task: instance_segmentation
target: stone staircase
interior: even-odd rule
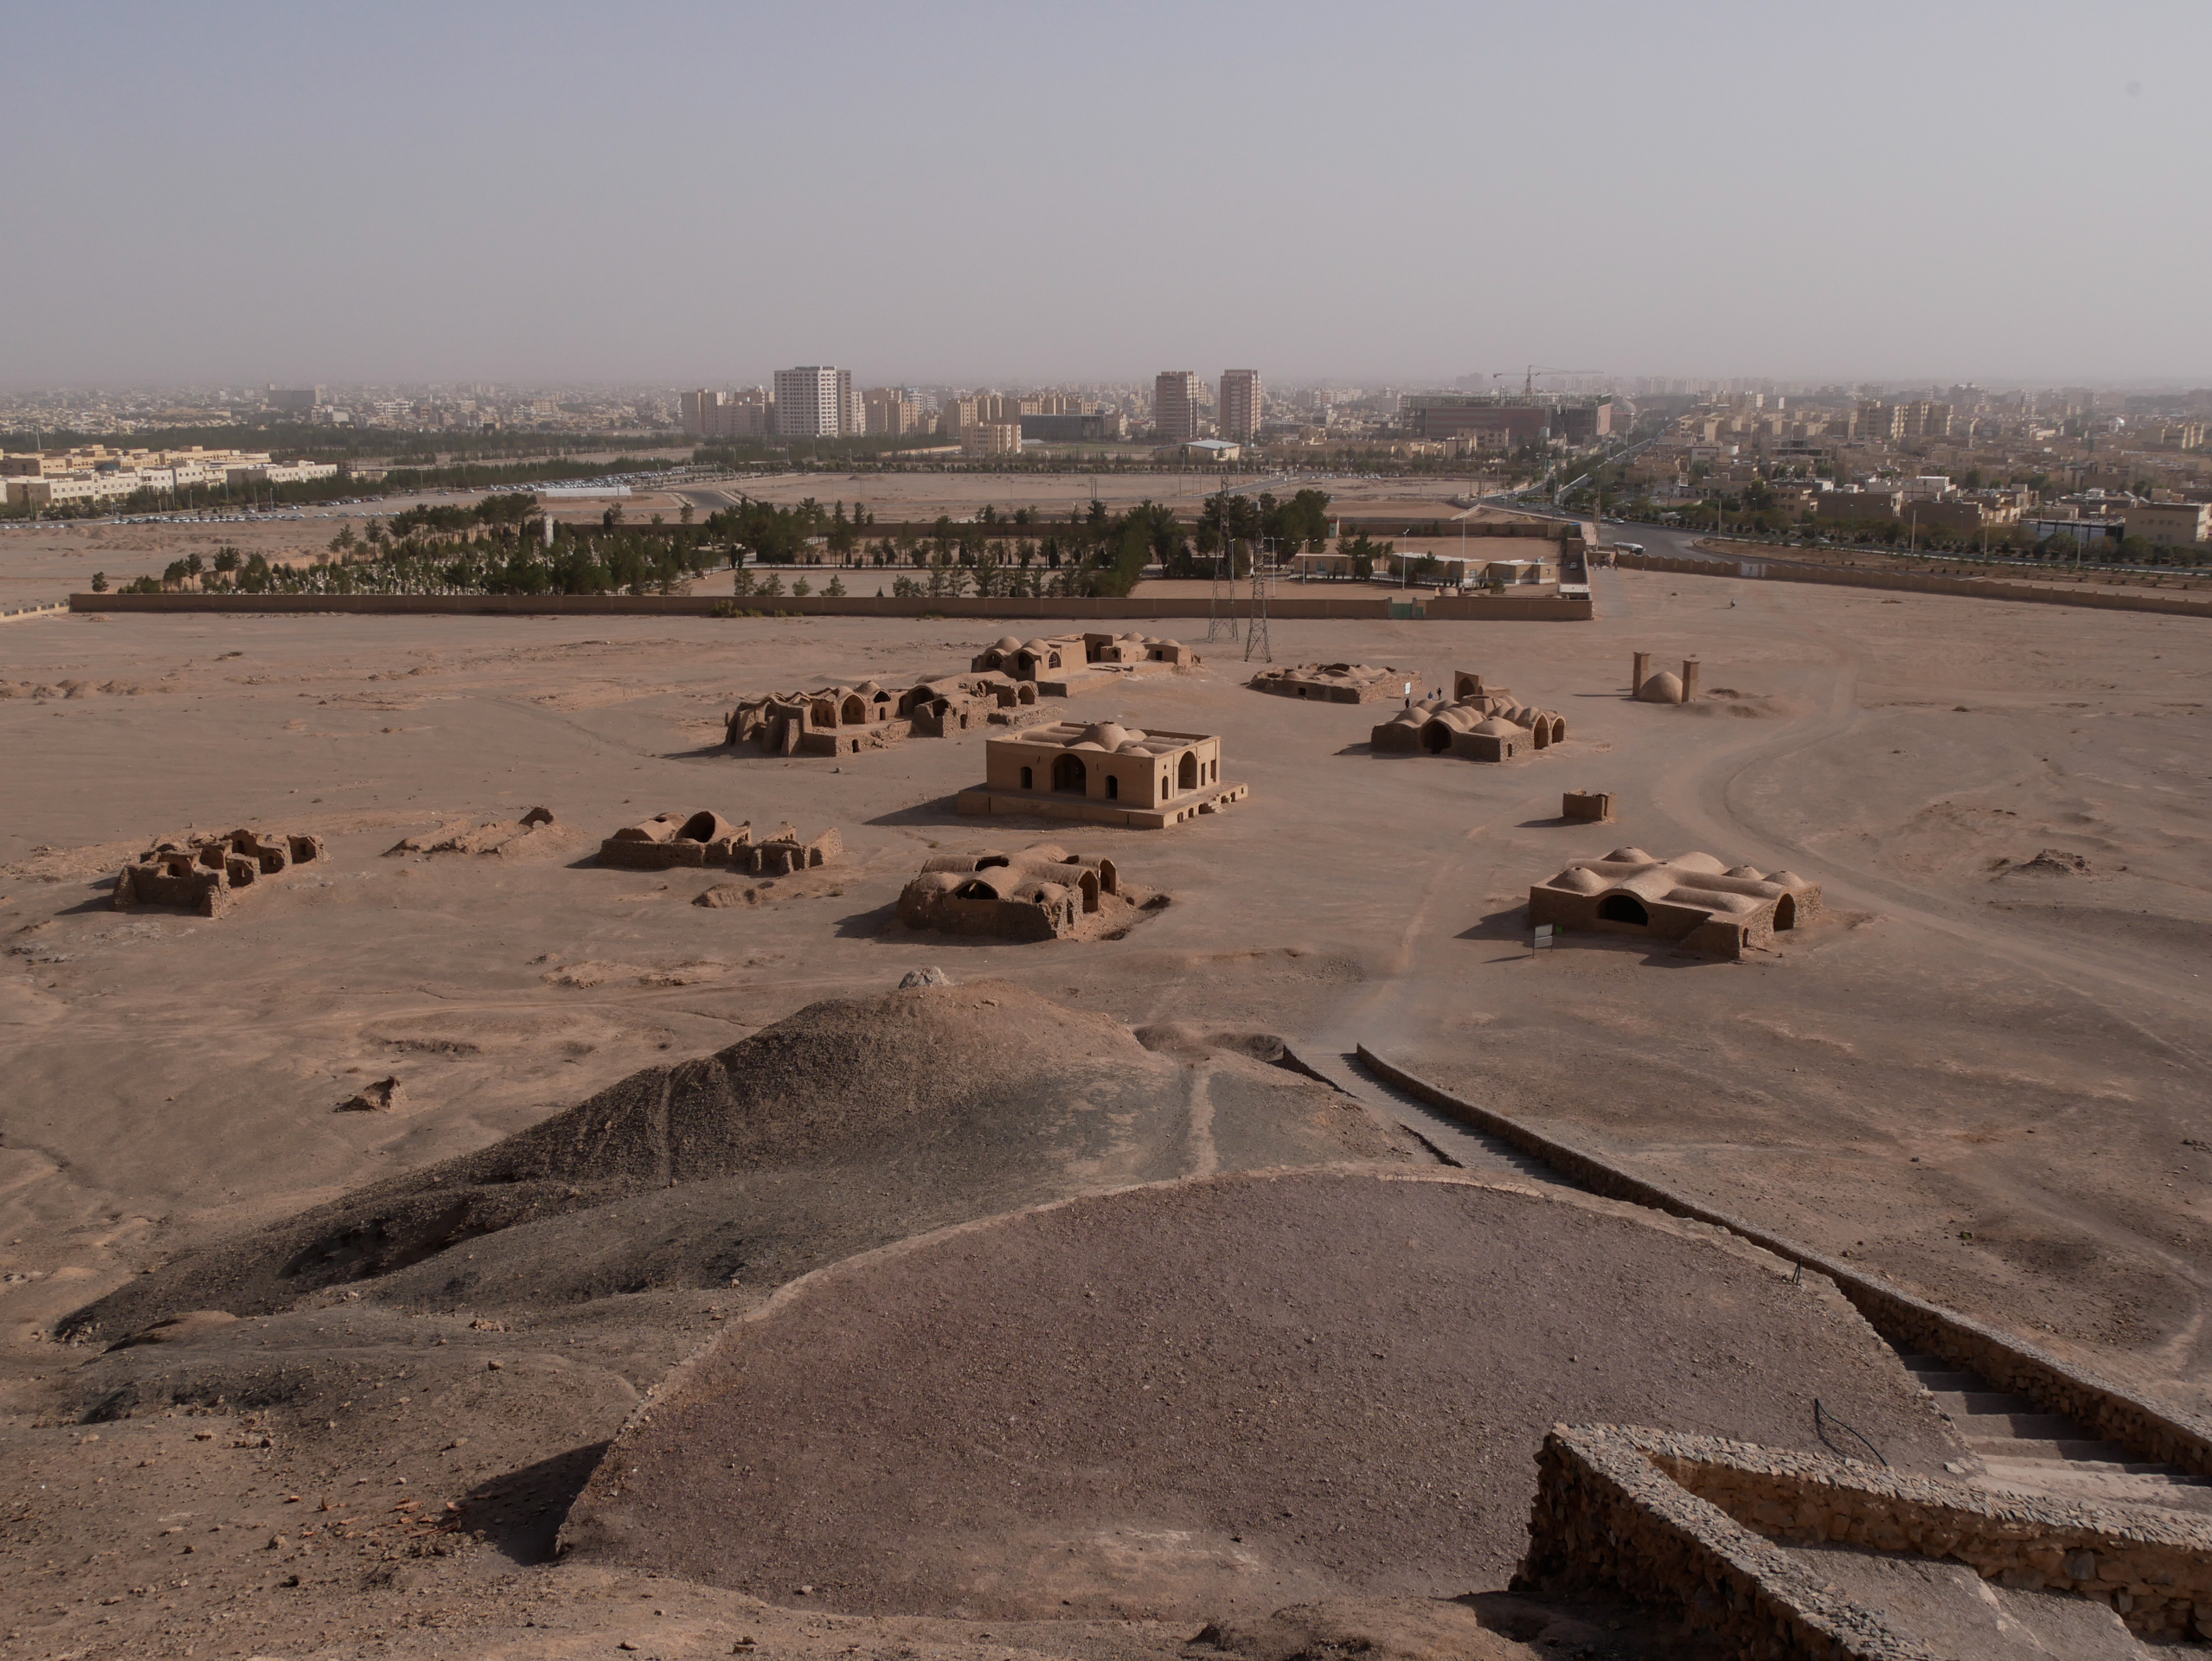
[[[2212,1479],[2191,1475],[2168,1463],[2139,1460],[2115,1443],[2098,1439],[2068,1415],[2042,1412],[2024,1397],[1993,1388],[1978,1375],[1925,1354],[1901,1353],[1900,1360],[1966,1440],[1973,1458],[1955,1472],[1978,1487],[2056,1500],[2150,1504],[2212,1515]]]

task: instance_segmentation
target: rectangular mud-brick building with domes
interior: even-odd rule
[[[986,741],[986,782],[960,792],[957,809],[968,816],[1023,813],[1136,828],[1164,828],[1240,802],[1249,794],[1247,786],[1221,781],[1219,736],[1169,732],[1144,732],[1106,721],[1086,725],[1069,721],[1039,727]]]

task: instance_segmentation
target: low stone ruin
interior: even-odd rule
[[[1503,762],[1564,741],[1568,734],[1564,718],[1557,711],[1536,709],[1515,699],[1507,687],[1486,685],[1480,675],[1460,670],[1455,674],[1452,702],[1446,702],[1440,693],[1432,701],[1415,703],[1371,730],[1371,745],[1377,753],[1448,754],[1478,761]]]
[[[224,836],[183,841],[163,840],[122,869],[111,902],[115,909],[125,909],[137,904],[189,907],[208,918],[221,915],[240,890],[287,871],[293,865],[323,859],[327,852],[320,837],[309,834],[277,834],[238,829]]]
[[[1568,819],[1597,823],[1607,822],[1614,818],[1613,796],[1608,792],[1582,792],[1569,791],[1562,794],[1561,817]]]
[[[556,852],[568,839],[568,831],[548,808],[538,806],[529,809],[517,821],[446,824],[429,832],[407,837],[386,850],[386,857],[413,854],[427,856],[442,854],[495,855],[510,858]]]
[[[1263,670],[1247,683],[1251,689],[1287,697],[1345,703],[1382,702],[1394,698],[1412,698],[1421,690],[1421,677],[1415,671],[1401,671],[1388,666],[1375,668],[1363,664],[1337,663],[1302,664]]]
[[[942,737],[984,725],[995,713],[1034,706],[1041,690],[1035,683],[1018,683],[1005,675],[971,673],[891,689],[874,681],[771,695],[741,702],[726,721],[724,745],[733,747],[747,743],[774,754],[837,756],[890,747],[910,736]]]
[[[1651,671],[1651,653],[1639,651],[1633,654],[1632,681],[1632,696],[1636,701],[1657,703],[1688,703],[1698,699],[1701,664],[1696,658],[1684,659],[1680,676],[1664,670],[1655,674]]]
[[[369,1112],[379,1113],[397,1111],[403,1091],[399,1080],[394,1074],[370,1083],[357,1093],[339,1104],[334,1112]]]
[[[1048,677],[1079,676],[1087,671],[1138,671],[1197,667],[1203,660],[1194,649],[1178,641],[1131,632],[1118,636],[1104,632],[1087,632],[1022,640],[1011,635],[999,638],[971,660],[972,671],[1001,673],[1020,683],[1031,683],[1065,694],[1067,681],[1049,682]]]
[[[599,863],[624,869],[659,870],[727,866],[757,875],[786,875],[836,863],[842,855],[842,835],[833,827],[811,839],[803,838],[794,826],[785,821],[773,833],[756,840],[750,820],[734,824],[711,811],[702,810],[686,818],[671,811],[619,830],[601,843]]]
[[[1123,882],[1112,859],[1073,855],[1055,843],[1039,843],[1015,855],[995,851],[930,858],[901,893],[897,915],[907,927],[1029,942],[1052,940],[1116,938],[1145,911],[1163,908],[1168,897],[1133,888]]]
[[[599,856],[599,864],[628,869],[657,870],[728,864],[734,850],[751,843],[751,822],[733,824],[711,811],[702,810],[688,817],[669,812],[619,830],[602,842]]]
[[[788,875],[837,863],[842,854],[842,837],[834,826],[811,840],[805,840],[792,825],[785,822],[773,837],[738,847],[732,855],[733,865],[754,875],[769,876]]]

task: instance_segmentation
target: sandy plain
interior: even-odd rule
[[[1189,1630],[1129,1620],[1006,1626],[792,1613],[617,1568],[529,1568],[589,1466],[587,1437],[535,1447],[484,1396],[453,1387],[337,1445],[272,1440],[248,1400],[183,1417],[79,1423],[87,1353],[46,1337],[65,1316],[181,1254],[520,1131],[647,1066],[715,1050],[822,997],[875,995],[927,964],[964,983],[997,977],[1115,1020],[1269,1030],[1324,1055],[1362,1042],[1421,1074],[2202,1413],[2212,1167],[2207,697],[2212,644],[2196,620],[1602,571],[1593,624],[1275,623],[1275,655],[1418,668],[1433,686],[1468,667],[1568,717],[1569,742],[1510,767],[1368,754],[1375,709],[1307,707],[1247,692],[1239,649],[1216,642],[1203,669],[1074,701],[1075,712],[1220,734],[1250,804],[1182,830],[1147,834],[959,819],[950,797],[982,773],[978,741],[920,741],[854,760],[786,760],[719,749],[720,717],[740,693],[961,668],[991,627],[864,620],[66,617],[0,631],[8,811],[0,822],[0,1359],[13,1483],[7,1622],[41,1653],[430,1653],[465,1626],[474,1653],[729,1652],[733,1625],[776,1651],[1172,1653]],[[1519,914],[1529,882],[1624,843],[1792,869],[1824,885],[1827,920],[1740,965],[1593,939],[1532,955]],[[496,1361],[603,1438],[653,1382],[744,1300],[676,1288],[519,1332],[365,1308],[351,1313],[360,1401],[394,1401],[431,1346]],[[666,807],[842,830],[850,861],[731,910],[687,903],[722,873],[642,875],[546,863],[382,857],[402,836],[542,804],[587,838]],[[1045,837],[1112,856],[1175,904],[1123,940],[1077,947],[902,938],[889,909],[925,855]],[[285,1601],[292,1514],[403,1477],[441,1503],[495,1481],[517,1510],[512,1548],[454,1561],[381,1556],[344,1599]],[[106,907],[114,869],[155,835],[247,823],[317,830],[332,852],[215,920]],[[1708,703],[1665,709],[1625,699],[1628,654],[1702,657]],[[1559,823],[1567,788],[1613,791],[1618,824]],[[399,1113],[334,1113],[369,1079],[403,1082]]]

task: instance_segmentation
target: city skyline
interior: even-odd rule
[[[35,165],[13,180],[0,280],[25,317],[0,353],[0,387],[393,381],[702,384],[719,365],[849,362],[871,385],[1134,382],[1167,363],[1261,364],[1271,383],[1433,384],[1480,365],[1569,364],[1617,376],[2083,385],[2212,379],[2212,329],[2192,292],[2212,232],[2188,207],[2212,119],[2177,68],[2212,44],[2202,9],[2155,3],[2087,16],[2049,6],[1863,9],[1847,32],[1810,15],[1598,7],[1549,14],[1407,6],[1350,22],[1326,10],[1120,9],[1111,20],[971,7],[948,12],[660,10],[652,29],[612,32],[581,8],[396,6],[366,15],[285,16],[236,4],[187,17],[147,10],[120,30],[58,8],[22,16],[1,50],[15,72],[0,130]],[[911,142],[919,112],[953,89],[984,99],[1015,143],[936,150]],[[850,118],[827,125],[799,119],[826,83]]]

